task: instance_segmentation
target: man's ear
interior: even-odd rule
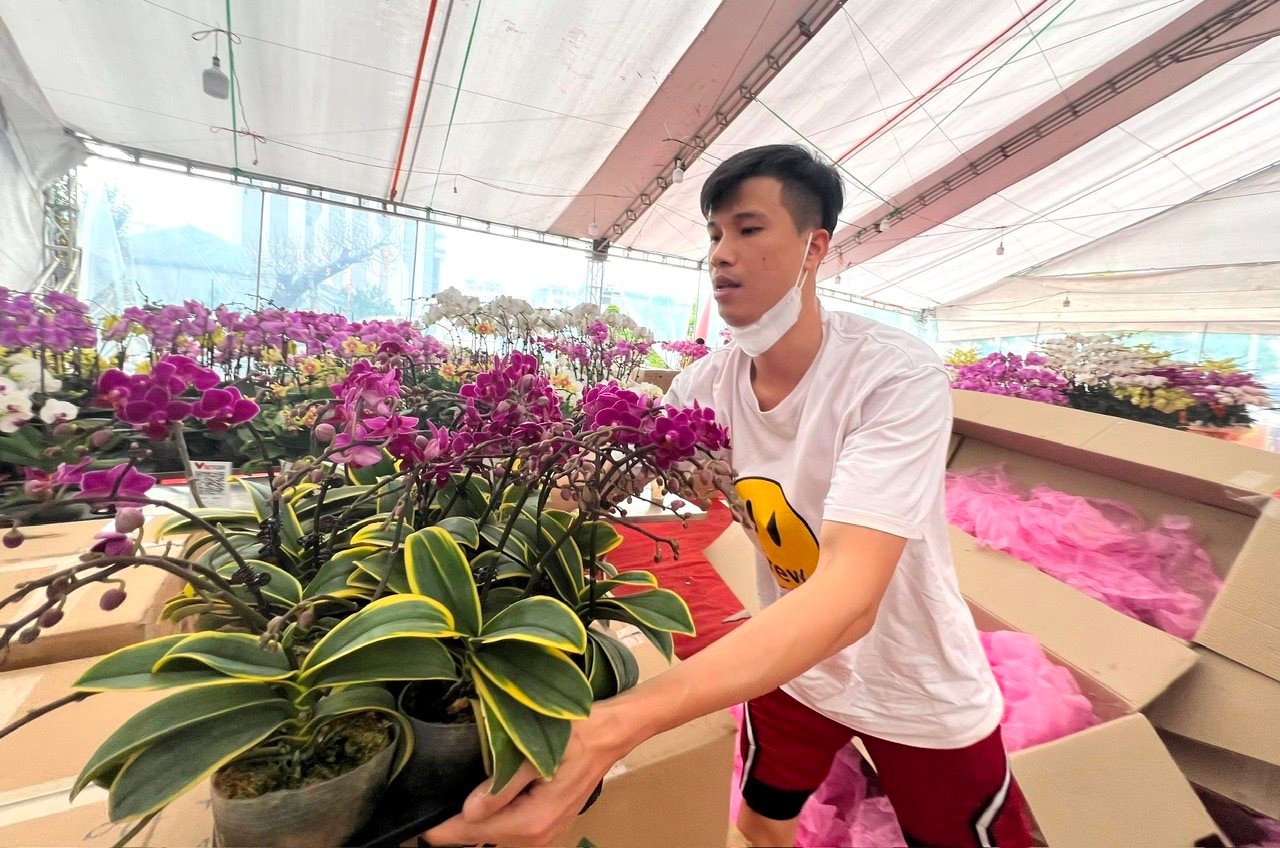
[[[811,239],[806,260],[807,267],[815,273],[825,258],[829,250],[832,235],[828,230],[820,228],[814,230]]]

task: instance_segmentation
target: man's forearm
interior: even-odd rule
[[[602,703],[620,733],[619,747],[628,751],[646,738],[706,714],[757,697],[794,678],[861,638],[871,629],[878,604],[901,550],[900,542],[890,541],[880,555],[888,564],[873,562],[876,551],[833,567],[819,567],[810,580],[692,658],[611,701]],[[868,575],[878,570],[888,571],[879,580]]]

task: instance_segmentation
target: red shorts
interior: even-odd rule
[[[981,741],[960,749],[926,749],[887,741],[851,729],[816,712],[779,689],[747,703],[739,740],[743,761],[743,800],[752,811],[768,819],[789,820],[798,816],[806,800],[822,784],[838,752],[857,735],[863,742],[900,824],[908,845],[959,846],[1029,846],[1033,842],[1023,814],[1023,797],[1010,772],[999,729]]]

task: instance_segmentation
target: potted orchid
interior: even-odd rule
[[[571,722],[588,714],[593,700],[615,694],[635,682],[635,663],[603,624],[614,620],[634,625],[669,656],[672,633],[692,632],[685,603],[644,571],[618,572],[607,559],[620,540],[613,524],[632,523],[617,507],[655,478],[689,501],[710,487],[733,497],[730,468],[716,456],[727,442],[710,409],[670,407],[613,383],[589,388],[568,412],[535,358],[516,352],[496,360],[455,394],[405,383],[412,357],[386,345],[378,357],[355,361],[313,424],[317,453],[263,483],[246,481],[250,510],[191,508],[150,498],[155,479],[137,470],[138,452],[111,470],[62,465],[48,475],[44,503],[81,502],[118,508],[115,530],[102,534],[82,561],[25,586],[0,603],[17,614],[0,628],[0,645],[33,639],[58,624],[68,597],[87,586],[110,583],[103,605],[119,605],[130,567],[157,567],[182,577],[187,589],[165,606],[166,619],[194,623],[198,632],[154,640],[107,656],[78,681],[74,698],[127,689],[164,689],[173,693],[117,730],[88,764],[77,788],[94,781],[108,788],[113,819],[147,816],[212,775],[217,826],[225,844],[284,844],[298,815],[315,823],[311,844],[339,844],[371,813],[373,799],[405,803],[382,789],[394,777],[414,795],[445,797],[471,780],[465,761],[432,767],[445,743],[433,743],[429,719],[461,726],[479,765],[501,785],[527,760],[548,777],[561,758]],[[174,435],[189,417],[231,433],[254,430],[254,403],[186,354],[167,354],[145,374],[108,373],[97,388],[122,423],[145,435]],[[143,545],[141,507],[169,513],[153,532],[181,544],[158,552]],[[359,785],[355,811],[316,798],[344,778]],[[573,512],[551,507],[552,493],[578,506]],[[22,529],[15,525],[5,539],[21,544]],[[423,784],[444,774],[459,785]],[[261,800],[249,813],[238,801]]]

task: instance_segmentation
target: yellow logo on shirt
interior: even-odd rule
[[[775,580],[785,590],[795,589],[812,576],[818,565],[819,547],[817,538],[807,523],[789,503],[780,485],[775,481],[760,477],[746,477],[736,480],[736,490],[743,501]]]

